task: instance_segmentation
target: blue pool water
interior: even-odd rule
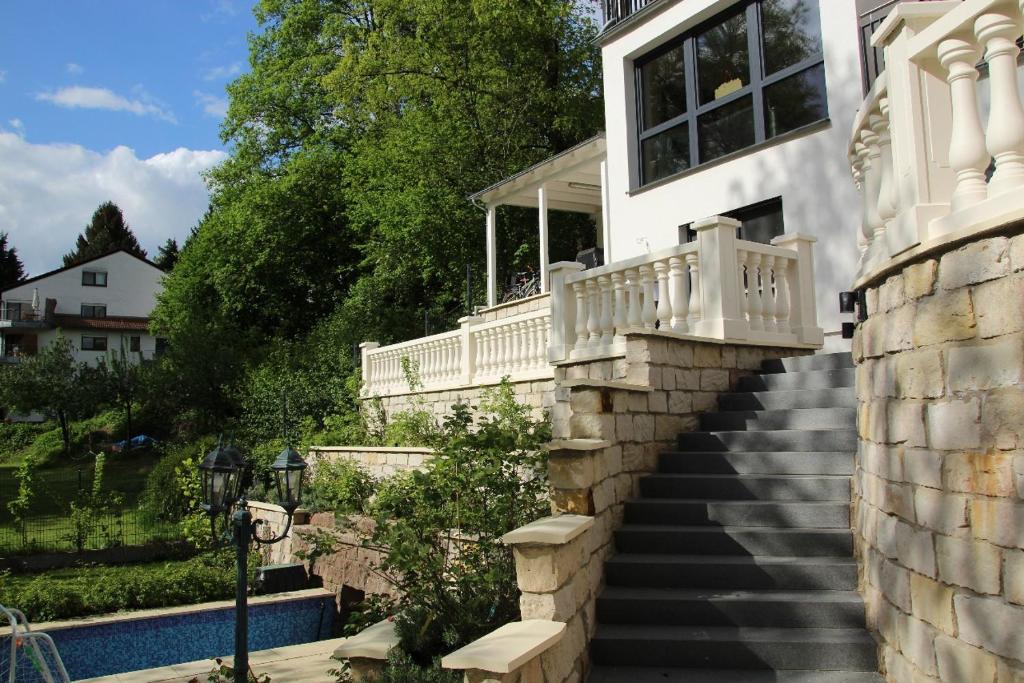
[[[47,631],[53,638],[72,681],[229,655],[234,651],[234,610],[232,606],[189,613],[166,615]],[[249,652],[311,642],[332,637],[334,598],[325,595],[280,602],[249,605]]]

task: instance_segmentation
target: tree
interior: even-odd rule
[[[0,232],[0,291],[12,286],[25,277],[24,267],[17,254],[17,250],[12,246],[8,246],[8,234],[4,232]]]
[[[166,242],[158,248],[158,253],[154,261],[155,265],[165,271],[171,271],[179,258],[179,247],[177,241],[172,238],[168,238]]]
[[[132,424],[133,406],[139,398],[145,384],[146,364],[141,353],[136,354],[138,358],[132,358],[125,349],[124,337],[118,352],[111,352],[108,358],[101,359],[97,367],[97,382],[100,386],[100,395],[108,397],[124,410],[126,419],[126,440],[130,443],[133,436]]]
[[[141,258],[146,258],[146,253],[141,247],[131,229],[125,221],[122,211],[112,202],[108,201],[100,205],[94,213],[84,232],[78,236],[74,251],[64,256],[64,266],[68,267],[109,253],[118,249],[122,249]]]
[[[36,355],[23,358],[20,363],[6,368],[0,382],[0,399],[15,411],[26,413],[38,412],[58,422],[61,432],[65,453],[70,452],[71,444],[70,421],[83,416],[95,404],[96,388],[95,384],[96,376],[94,369],[83,363],[76,363],[71,342],[58,331],[55,339],[48,344]]]

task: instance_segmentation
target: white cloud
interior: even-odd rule
[[[228,110],[228,101],[226,97],[218,97],[214,95],[196,90],[193,93],[197,103],[201,107],[206,115],[216,118],[223,118],[226,114]]]
[[[15,133],[21,137],[24,137],[25,130],[24,123],[18,118],[13,118],[8,121],[8,123],[11,127]]]
[[[227,154],[218,150],[191,150],[182,148],[145,159],[139,159],[131,148],[120,146],[106,153],[99,153],[74,144],[31,144],[15,133],[0,131],[0,203],[0,232],[8,232],[30,274],[37,274],[59,266],[63,255],[72,249],[76,238],[101,202],[111,200],[119,206],[143,247],[152,255],[168,237],[176,238],[181,245],[208,206],[208,192],[200,174],[225,159]]]
[[[200,18],[204,23],[215,20],[225,20],[238,14],[238,9],[232,0],[212,0],[210,11],[201,13]]]
[[[203,80],[210,81],[229,79],[241,73],[242,69],[242,62],[235,62],[229,65],[224,65],[211,68],[203,72]]]
[[[66,70],[68,74],[74,75],[78,75],[84,73],[85,69],[80,65],[76,63],[71,62],[66,65]]]
[[[36,99],[49,102],[65,108],[74,108],[97,109],[116,111],[125,111],[142,116],[149,115],[171,123],[177,123],[175,116],[157,104],[142,92],[140,99],[128,99],[108,89],[82,86],[70,86],[53,92],[36,94]]]
[[[1,83],[5,82],[6,78],[7,72],[6,70],[0,70],[0,83]]]

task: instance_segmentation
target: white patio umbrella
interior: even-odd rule
[[[32,306],[33,312],[38,314],[40,306],[38,288],[34,288],[31,306]]]

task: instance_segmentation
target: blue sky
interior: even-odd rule
[[[225,151],[217,130],[227,104],[224,86],[248,68],[247,34],[257,29],[249,0],[67,0],[38,2],[4,2],[0,8],[0,231],[7,232],[33,274],[56,266],[99,203],[111,199],[120,205],[144,247],[153,252],[168,236],[182,240],[206,208],[207,195],[199,173],[223,159]]]

